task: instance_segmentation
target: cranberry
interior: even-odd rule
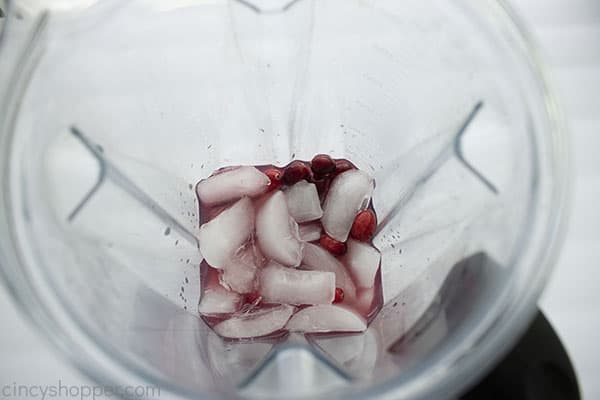
[[[269,192],[270,191],[277,189],[281,184],[283,179],[283,175],[281,171],[279,169],[275,168],[272,168],[268,169],[264,172],[270,180]]]
[[[345,253],[347,249],[346,243],[338,241],[334,239],[325,233],[323,233],[320,238],[320,245],[324,248],[331,253],[335,255],[341,255]]]
[[[350,233],[353,238],[362,241],[366,241],[370,240],[374,232],[377,225],[376,215],[372,210],[368,209],[362,211],[357,214],[354,220]]]
[[[294,161],[286,167],[283,175],[283,179],[286,184],[291,185],[296,183],[301,180],[309,178],[311,174],[310,168],[307,165],[300,161]]]
[[[311,168],[316,177],[322,177],[334,172],[336,169],[336,163],[329,155],[321,154],[316,154],[311,161]]]
[[[342,288],[336,288],[335,291],[335,295],[333,303],[339,303],[343,301],[344,297],[344,292]]]
[[[324,199],[329,189],[331,183],[331,179],[323,179],[325,180],[320,180],[312,182],[315,184],[318,193],[322,201],[322,199]]]
[[[356,167],[349,161],[345,159],[338,159],[336,160],[335,161],[336,167],[335,171],[336,175],[341,173],[352,169],[356,169]]]

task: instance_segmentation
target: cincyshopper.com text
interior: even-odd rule
[[[123,398],[131,399],[132,398],[147,399],[160,397],[160,387],[156,386],[114,386],[92,385],[68,385],[59,380],[55,385],[26,385],[13,382],[10,384],[3,384],[0,388],[0,399],[38,399],[42,400],[51,399],[74,399],[85,400],[92,399]]]

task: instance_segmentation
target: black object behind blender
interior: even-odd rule
[[[538,311],[533,323],[508,355],[480,382],[466,394],[459,400],[578,400],[581,398],[577,380],[574,369],[563,345],[553,328],[541,311]]]

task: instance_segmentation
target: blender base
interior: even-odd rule
[[[459,400],[506,400],[577,400],[581,399],[579,388],[574,369],[565,349],[553,328],[540,310],[529,328],[509,354],[479,383],[466,394],[462,396]]]

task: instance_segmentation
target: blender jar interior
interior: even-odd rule
[[[4,272],[20,300],[41,324],[79,353],[74,357],[95,379],[111,381],[130,379],[153,382],[175,396],[202,398],[234,396],[283,398],[291,393],[305,398],[391,395],[395,398],[431,398],[454,393],[473,380],[502,353],[527,322],[548,271],[561,218],[564,156],[553,106],[524,41],[496,2],[335,0],[257,1],[140,1],[102,1],[83,7],[42,12],[29,19],[13,20],[7,36],[20,43],[5,82],[2,123],[2,205]],[[196,309],[200,292],[197,201],[192,186],[220,166],[235,164],[284,164],[294,159],[309,159],[318,152],[349,159],[376,178],[374,205],[382,221],[374,243],[381,252],[384,307],[365,333],[332,337],[291,335],[281,341],[262,340],[240,343],[221,340],[199,319]]]

